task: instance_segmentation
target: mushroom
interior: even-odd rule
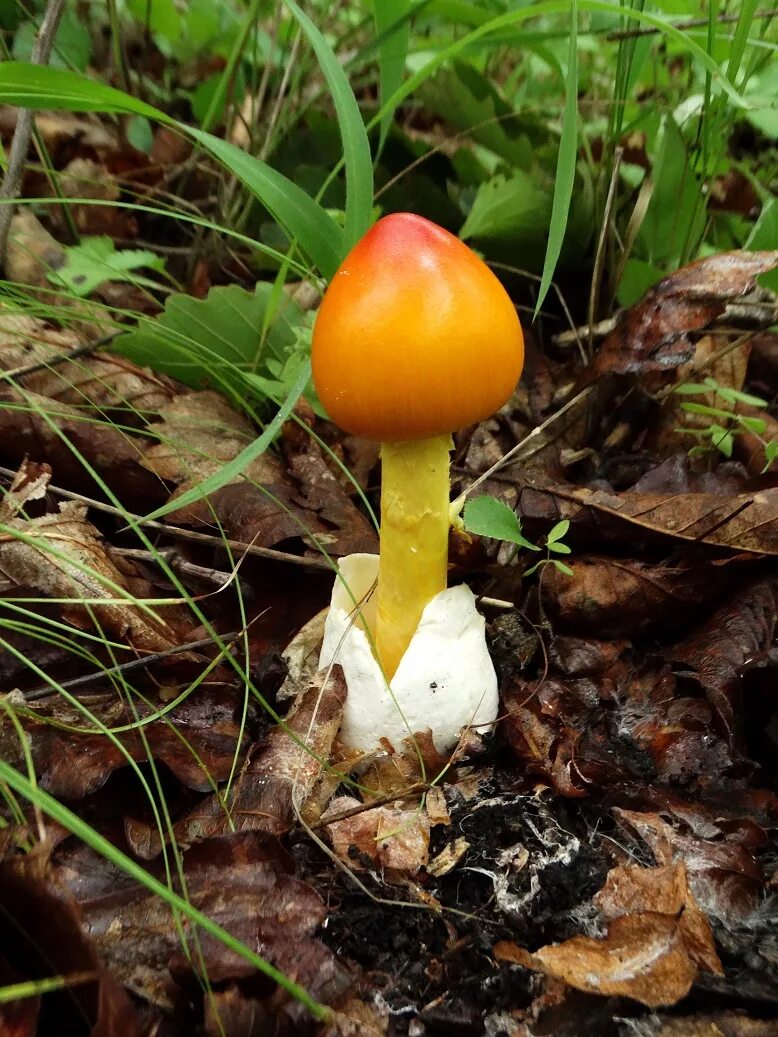
[[[373,636],[377,655],[387,682],[392,681],[428,606],[447,586],[451,432],[489,417],[508,400],[520,376],[523,360],[523,337],[516,311],[501,283],[477,255],[452,234],[420,216],[399,212],[379,220],[346,257],[324,295],[314,326],[312,352],[313,376],[318,396],[333,421],[351,434],[381,441],[382,471],[380,550]]]

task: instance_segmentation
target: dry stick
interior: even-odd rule
[[[123,675],[136,670],[145,668],[161,660],[186,652],[214,645],[214,637],[209,637],[168,649],[104,669],[83,676],[60,682],[58,687],[42,686],[21,694],[25,702],[36,701],[60,693],[60,689],[69,690],[79,688],[111,676]],[[242,631],[235,631],[222,636],[223,650],[242,637]]]
[[[0,204],[0,266],[5,264],[8,236],[13,210],[10,201],[17,196],[29,146],[33,122],[33,109],[25,108],[20,110],[8,156],[8,165],[0,189],[0,201],[8,204]],[[65,0],[49,0],[40,29],[36,35],[32,50],[30,62],[36,65],[46,65],[49,59],[57,29],[64,10]]]
[[[595,314],[598,308],[601,280],[604,266],[608,229],[614,204],[619,171],[624,149],[619,147],[615,148],[611,178],[606,198],[602,225],[597,245],[593,270],[587,317],[589,329],[588,344],[588,353],[592,356],[593,344],[592,329],[594,325]]]
[[[150,520],[146,520],[134,514],[49,483],[47,490],[52,493],[84,504],[89,507],[115,516],[125,521],[129,520],[139,525],[175,538],[209,545],[214,547],[227,548],[239,554],[247,554],[310,568],[333,572],[333,566],[323,558],[308,558],[248,543],[226,539],[210,534],[201,533]],[[14,470],[0,466],[0,474],[12,478],[17,474]]]
[[[68,361],[91,354],[110,342],[122,332],[117,330],[92,342],[57,355],[50,359],[10,370],[0,371],[0,381],[14,378],[18,378],[44,370],[48,370]]]
[[[153,564],[159,564],[162,560],[173,570],[185,579],[188,577],[211,583],[218,587],[223,588],[232,582],[233,574],[209,567],[205,567],[192,563],[181,557],[175,549],[171,548],[160,549],[155,552],[143,549],[112,548],[110,554],[117,554],[132,561],[138,561]]]
[[[657,27],[643,27],[609,33],[605,38],[608,42],[657,34],[662,30]],[[709,18],[698,18],[676,23],[670,23],[673,28],[682,30],[705,27],[709,24]],[[772,18],[778,15],[778,8],[759,10],[753,14],[753,20],[758,20]],[[716,20],[720,23],[736,23],[741,15],[721,13]]]

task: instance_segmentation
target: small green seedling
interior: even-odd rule
[[[778,440],[766,440],[767,422],[759,417],[739,414],[731,408],[713,406],[705,403],[689,401],[681,403],[681,408],[685,413],[698,415],[711,420],[702,428],[679,427],[676,431],[696,437],[699,442],[689,450],[689,456],[697,456],[716,450],[729,459],[732,455],[736,436],[747,431],[763,443],[766,463],[762,471],[767,471],[778,455]],[[709,397],[713,392],[732,408],[739,403],[755,408],[766,408],[769,404],[762,398],[720,385],[713,377],[708,377],[701,383],[682,383],[674,389],[676,395]]]
[[[522,533],[520,520],[514,511],[502,501],[484,494],[466,503],[463,516],[464,528],[469,532],[513,543],[516,547],[536,552],[542,551],[542,547],[527,540]],[[567,518],[558,522],[550,531],[545,540],[546,558],[540,560],[524,572],[525,576],[531,575],[544,565],[551,564],[559,571],[569,576],[573,575],[571,568],[553,555],[559,554],[570,555],[571,549],[562,542],[571,524]]]

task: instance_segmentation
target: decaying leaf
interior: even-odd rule
[[[776,628],[776,586],[774,581],[764,580],[742,588],[706,620],[700,624],[681,642],[665,650],[667,657],[690,666],[716,711],[729,737],[734,737],[743,673],[747,663],[753,664],[766,653],[773,642]]]
[[[214,794],[183,815],[173,827],[176,839],[186,845],[232,830],[252,830],[280,835],[291,827],[296,817],[295,808],[299,809],[309,796],[329,759],[332,744],[340,725],[346,691],[341,668],[335,665],[328,676],[322,672],[300,693],[283,725],[272,728],[262,745],[253,747],[228,799]],[[136,853],[146,858],[155,857],[162,849],[159,833],[155,827],[136,821],[127,821],[126,827],[127,836]]]
[[[639,303],[627,310],[613,332],[607,337],[587,373],[587,378],[592,379],[608,373],[631,374],[666,371],[690,361],[694,355],[693,332],[704,329],[731,304],[753,289],[758,275],[766,272],[778,265],[778,252],[756,252],[738,251],[709,256],[676,271],[651,289]]]
[[[171,399],[174,391],[170,380],[142,368],[121,357],[100,353],[61,362],[63,355],[86,344],[82,337],[69,330],[54,330],[42,320],[0,308],[0,368],[7,372],[35,365],[46,365],[44,369],[21,376],[17,382],[30,392],[57,402],[78,407],[83,414],[85,407],[101,410],[120,409],[139,412],[154,411]],[[125,413],[123,423],[130,420]]]
[[[325,903],[310,885],[289,875],[290,860],[275,841],[257,833],[246,832],[205,841],[182,856],[189,902],[307,989],[315,999],[333,1002],[342,997],[352,984],[352,975],[313,935],[327,914]],[[57,854],[56,869],[60,881],[72,890],[103,960],[133,993],[157,1005],[171,1009],[184,990],[197,990],[196,970],[205,969],[211,983],[220,985],[255,977],[255,968],[212,936],[198,931],[198,953],[184,955],[175,918],[169,907],[84,847],[67,847]],[[259,997],[274,1017],[280,1006],[274,1006],[260,993]],[[301,1011],[292,1001],[284,1009],[293,1014]],[[184,925],[191,940],[191,927]]]
[[[350,810],[358,811],[350,817],[327,824],[326,829],[336,853],[351,867],[357,869],[380,867],[415,874],[428,863],[430,821],[425,809],[421,805],[409,806],[402,803],[363,809],[359,800],[349,796],[342,796],[334,799],[322,817],[322,821]]]
[[[62,1033],[70,1029],[106,1037],[140,1037],[142,1030],[134,1006],[116,978],[101,959],[94,934],[83,928],[76,899],[58,879],[46,860],[51,846],[38,846],[34,853],[9,858],[0,865],[0,907],[3,923],[0,927],[0,962],[11,961],[18,975],[17,982],[51,976],[76,977],[77,981],[67,989],[47,995],[44,1000],[44,1018],[55,1018]],[[11,1019],[24,1024],[25,1012],[6,1012],[4,1004],[0,1009],[0,1030],[11,1037],[33,1037],[37,1030],[11,1029]]]
[[[23,466],[3,503],[0,518],[4,518],[0,540],[0,571],[14,586],[32,589],[42,595],[62,602],[63,614],[73,624],[86,629],[96,626],[110,636],[127,639],[136,649],[148,652],[163,651],[178,643],[179,630],[151,610],[145,610],[133,601],[128,591],[125,578],[108,557],[100,533],[86,518],[87,508],[74,502],[61,503],[58,512],[31,519],[14,517],[29,497],[19,500],[18,493],[30,494],[30,485]],[[36,482],[35,496],[40,496],[40,488]]]
[[[662,869],[644,869],[633,866],[616,869],[609,874],[606,885],[597,898],[602,913],[610,922],[602,940],[580,935],[560,944],[544,947],[531,954],[513,944],[499,943],[494,948],[496,957],[539,970],[580,990],[607,996],[626,996],[652,1007],[674,1004],[687,994],[701,968],[718,974],[722,972],[707,919],[698,907],[687,886],[685,869],[681,865]]]
[[[710,823],[705,835],[682,831],[655,813],[643,813],[615,808],[615,815],[648,844],[658,865],[666,867],[681,859],[687,868],[690,888],[705,912],[727,924],[736,924],[753,910],[764,881],[763,873],[753,854],[751,833],[745,831],[738,837]]]

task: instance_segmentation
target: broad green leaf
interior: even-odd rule
[[[148,26],[151,32],[162,37],[170,43],[175,43],[182,35],[182,19],[173,0],[126,0],[128,10],[144,27]]]
[[[700,183],[694,171],[685,142],[678,126],[672,116],[668,115],[663,120],[658,140],[658,150],[654,157],[653,190],[646,214],[637,237],[636,245],[644,259],[650,264],[665,269],[675,269],[679,264],[682,254],[694,255],[702,238],[706,220],[705,201]]]
[[[24,107],[76,111],[99,111],[140,115],[173,127],[196,140],[215,158],[226,166],[266,207],[292,238],[296,238],[305,252],[317,266],[325,278],[332,277],[345,254],[343,231],[325,210],[293,182],[265,163],[234,145],[201,130],[176,121],[158,109],[121,91],[70,71],[16,62],[0,63],[0,102]]]
[[[709,431],[710,437],[713,444],[725,457],[730,458],[732,457],[734,442],[734,436],[731,431],[717,424],[711,424]]]
[[[133,272],[144,268],[163,272],[165,264],[162,258],[148,250],[116,250],[112,239],[107,236],[83,238],[81,244],[65,248],[65,264],[48,274],[48,278],[53,284],[65,286],[73,294],[79,297],[86,297],[99,285],[107,281],[123,281],[157,287],[157,283],[146,278],[138,276]]]
[[[379,100],[381,104],[393,94],[401,84],[404,75],[410,36],[410,21],[409,16],[412,6],[412,0],[373,0],[374,18],[378,43],[379,89]],[[385,108],[380,123],[378,153],[382,152],[394,115],[394,108]]]
[[[66,7],[56,33],[49,65],[58,68],[73,68],[79,71],[85,70],[92,56],[92,38],[87,23],[80,19],[71,7]],[[31,20],[27,20],[19,27],[13,41],[12,52],[14,59],[18,61],[29,61],[31,54],[37,29]]]
[[[507,161],[514,167],[525,170],[530,168],[534,148],[548,140],[548,132],[542,124],[526,115],[515,113],[488,78],[466,61],[453,61],[430,78],[420,87],[418,94],[424,104],[458,131],[467,133],[470,138]]]
[[[578,18],[577,0],[571,0],[569,49],[565,93],[565,103],[557,165],[549,233],[540,285],[536,301],[534,317],[536,317],[550,287],[561,252],[567,226],[575,179],[578,135],[578,67],[577,40]]]
[[[258,366],[261,333],[272,291],[272,285],[260,281],[252,293],[236,285],[212,288],[206,299],[197,299],[185,294],[171,295],[166,301],[164,312],[153,321],[146,321],[136,329],[117,338],[111,348],[142,366],[149,366],[195,388],[213,386],[238,392],[243,383],[242,371],[255,371]],[[294,302],[286,300],[284,306],[269,326],[265,347],[266,355],[283,363],[295,346],[303,315]],[[287,372],[286,391],[291,388],[297,376],[289,377]]]
[[[155,520],[179,509],[187,507],[216,492],[224,486],[239,478],[242,473],[253,461],[264,453],[289,417],[295,405],[303,394],[310,380],[311,374],[310,362],[306,360],[301,366],[299,373],[286,399],[272,420],[264,429],[261,435],[233,459],[216,472],[191,489],[145,517],[143,521]]]
[[[314,51],[332,96],[342,141],[347,193],[344,235],[344,248],[346,252],[351,249],[370,227],[372,219],[373,183],[373,167],[367,132],[355,96],[343,67],[320,31],[294,0],[284,0],[300,24]]]
[[[129,143],[138,150],[149,154],[152,148],[154,140],[153,131],[149,120],[143,116],[134,116],[128,121],[127,128],[127,138]]]
[[[468,501],[465,506],[463,517],[465,530],[476,534],[510,542],[530,550],[539,551],[538,547],[525,539],[521,532],[521,525],[517,516],[510,507],[497,499],[487,495],[483,495]]]
[[[540,243],[548,226],[550,211],[550,199],[548,193],[529,174],[517,169],[509,179],[499,175],[486,182],[479,187],[469,214],[460,231],[460,237],[464,240],[512,241],[518,244],[535,245]],[[520,265],[531,267],[535,265],[520,255]]]
[[[657,266],[640,259],[632,257],[625,264],[617,291],[617,300],[620,306],[627,308],[643,297],[649,289],[663,278],[665,272]]]
[[[575,574],[572,569],[564,563],[557,559],[552,559],[552,563],[557,570],[567,576],[571,577]]]
[[[735,415],[736,419],[738,423],[754,435],[763,436],[767,429],[767,423],[765,419],[754,417],[749,417],[741,415]]]
[[[762,211],[752,229],[745,246],[749,250],[768,250],[778,248],[778,199],[771,198],[763,203]],[[778,269],[759,276],[759,284],[778,294]],[[778,110],[776,110],[776,133],[778,136]]]

